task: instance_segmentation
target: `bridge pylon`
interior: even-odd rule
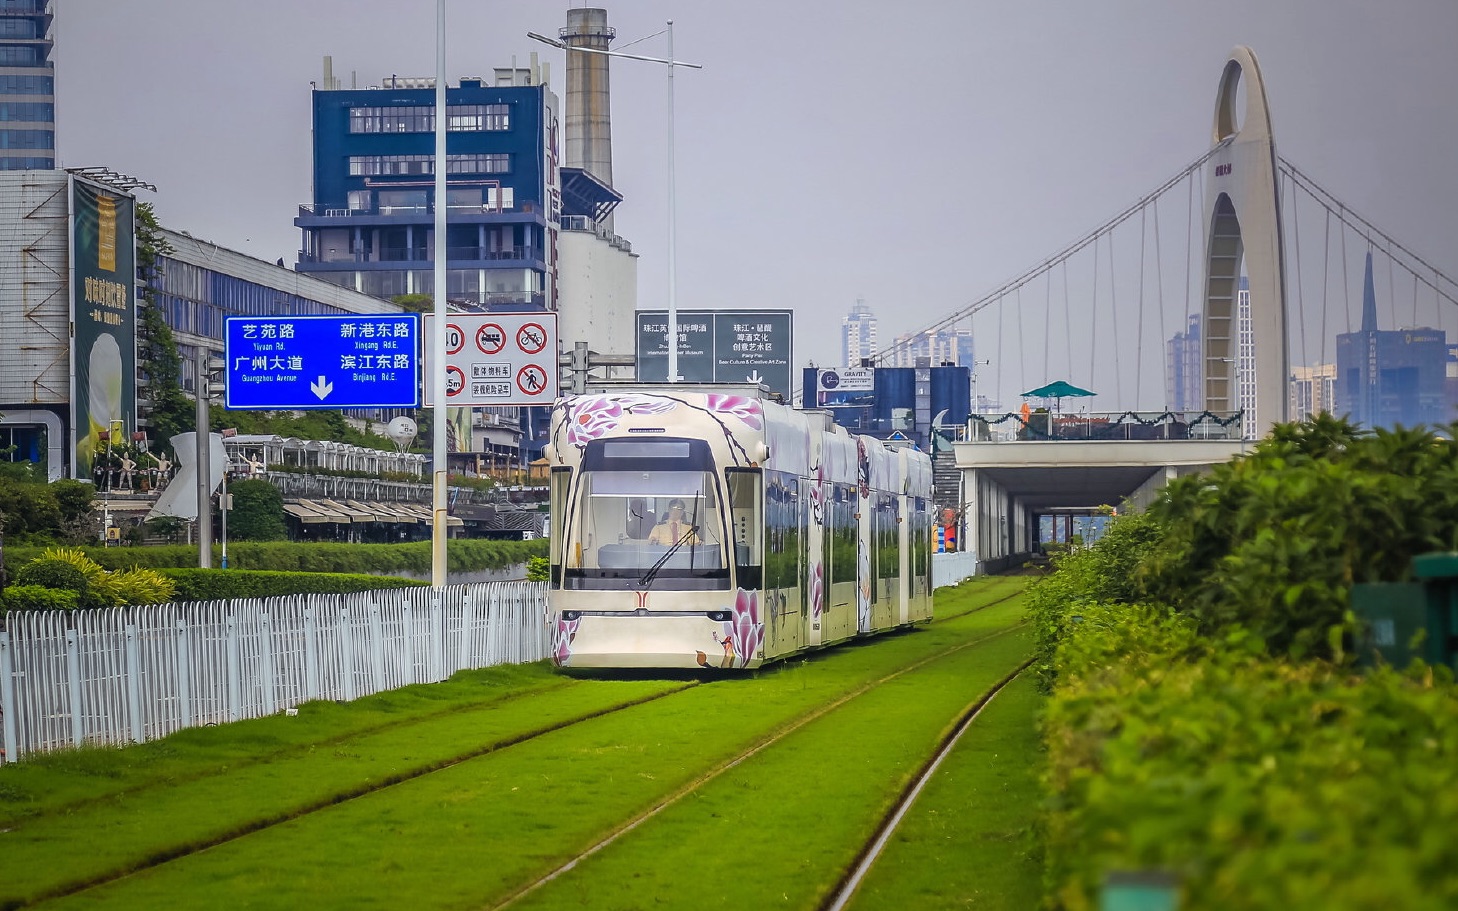
[[[1289,364],[1285,286],[1285,262],[1275,146],[1265,88],[1254,52],[1240,45],[1231,52],[1221,78],[1216,101],[1211,156],[1207,163],[1205,212],[1209,227],[1206,255],[1202,326],[1204,408],[1217,413],[1241,409],[1237,375],[1241,361],[1237,303],[1242,260],[1249,285],[1255,381],[1254,415],[1247,411],[1246,422],[1262,437],[1271,426],[1287,420]],[[1239,116],[1238,101],[1242,81],[1245,89],[1244,117]]]

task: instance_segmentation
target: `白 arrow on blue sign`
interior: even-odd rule
[[[238,410],[280,410],[419,407],[420,320],[416,314],[357,314],[338,316],[294,316],[230,317],[225,320],[226,408]]]

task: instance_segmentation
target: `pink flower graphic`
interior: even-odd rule
[[[566,666],[570,663],[571,653],[571,645],[580,626],[581,619],[566,620],[559,617],[554,632],[551,653],[553,664],[559,667]]]
[[[757,593],[742,589],[738,590],[731,620],[723,623],[725,638],[731,645],[741,668],[755,657],[763,641],[764,624],[760,618],[758,606]]]
[[[811,563],[809,594],[811,601],[813,617],[818,620],[822,613],[823,585],[823,565],[818,559]]]
[[[567,424],[567,441],[578,448],[584,448],[588,442],[603,435],[617,426],[620,422],[624,412],[622,408],[616,400],[610,397],[602,396],[584,400],[570,415]]]
[[[763,427],[762,406],[759,401],[748,397],[718,394],[709,394],[707,398],[707,407],[710,411],[734,416],[751,429],[758,430]]]
[[[625,411],[637,415],[658,414],[670,411],[677,407],[678,402],[668,398],[641,394],[625,394],[614,397]]]

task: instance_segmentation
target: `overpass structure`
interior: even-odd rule
[[[974,553],[978,572],[996,572],[1021,563],[1038,548],[1038,517],[1051,514],[1091,514],[1106,506],[1146,506],[1169,481],[1184,475],[1204,472],[1239,455],[1247,443],[1240,440],[1185,440],[1045,440],[953,442],[952,446],[960,479],[964,547]]]

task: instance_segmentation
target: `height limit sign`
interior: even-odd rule
[[[550,405],[558,395],[558,353],[556,313],[544,312],[528,313],[459,313],[446,316],[444,366],[433,364],[435,322],[433,315],[426,315],[424,323],[426,389],[422,398],[428,408],[432,404],[434,370],[444,370],[446,377],[446,405],[463,407],[492,406]]]

